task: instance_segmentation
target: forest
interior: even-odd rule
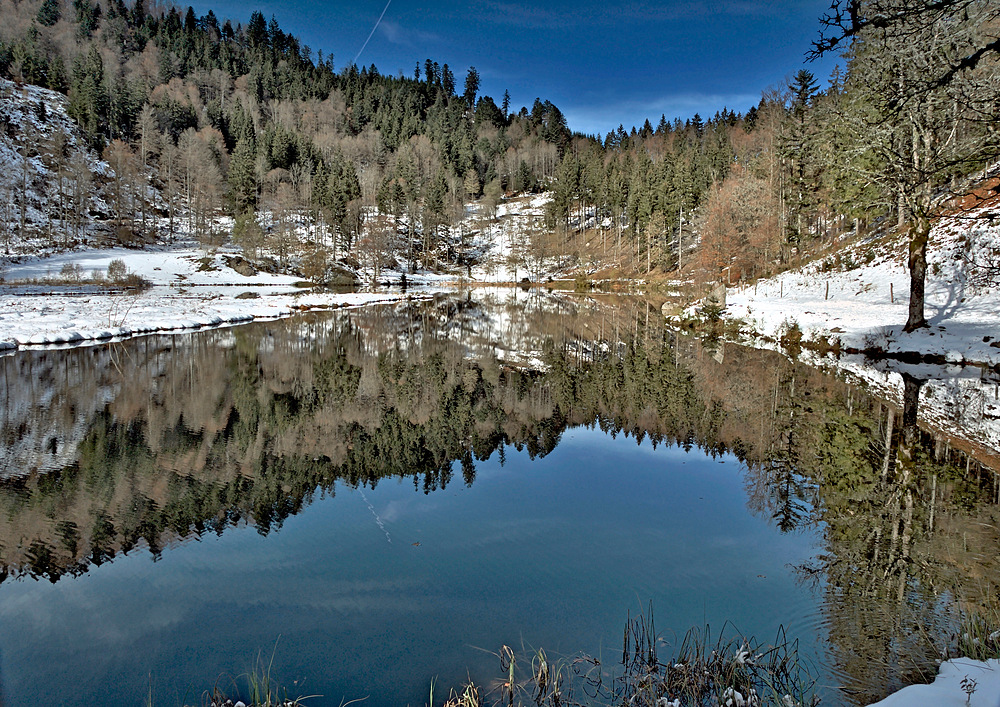
[[[82,165],[65,130],[24,127],[19,154],[23,175],[0,184],[5,243],[26,239],[39,225],[28,222],[28,162],[39,158],[48,165],[47,235],[59,247],[105,242],[140,245],[187,233],[210,248],[232,239],[252,262],[323,283],[363,262],[374,268],[445,270],[473,264],[477,256],[466,241],[467,204],[478,200],[476,213],[493,219],[503,198],[526,192],[547,191],[546,234],[532,246],[569,263],[584,275],[685,277],[733,284],[766,276],[842,246],[851,234],[903,232],[909,240],[910,303],[906,330],[924,326],[923,297],[929,233],[934,218],[955,211],[958,198],[993,189],[986,179],[1000,149],[997,32],[1000,10],[984,0],[950,0],[927,7],[891,0],[838,1],[818,20],[814,54],[837,53],[843,62],[825,80],[802,67],[743,113],[732,110],[619,128],[603,136],[572,133],[558,107],[539,97],[528,110],[480,93],[476,69],[458,78],[448,65],[428,58],[408,76],[383,76],[375,65],[334,67],[333,58],[311,50],[257,11],[244,23],[144,0],[2,0],[0,72],[18,85],[35,84],[63,93],[84,142],[110,166],[100,175]],[[80,195],[101,187],[104,211]],[[5,117],[8,137],[18,129]]]
[[[313,52],[255,11],[245,25],[175,8],[113,2],[4,2],[0,7],[6,22],[0,33],[0,73],[19,83],[43,86],[67,94],[69,113],[78,124],[87,144],[109,163],[107,228],[116,242],[138,244],[173,235],[182,214],[188,231],[209,243],[225,238],[215,223],[221,214],[237,217],[232,235],[252,257],[266,249],[281,261],[303,258],[319,280],[326,260],[343,256],[381,227],[377,213],[406,225],[398,240],[403,251],[432,250],[436,233],[461,215],[464,203],[481,195],[496,204],[505,191],[535,190],[552,176],[571,139],[564,116],[552,103],[536,100],[530,111],[511,112],[507,95],[498,106],[492,97],[479,95],[479,75],[473,67],[460,83],[449,66],[429,59],[409,77],[381,75],[375,66],[334,69],[332,58]],[[69,198],[96,177],[70,168],[66,135],[25,135],[24,162],[41,155],[51,166],[53,192],[60,193],[56,230],[87,218],[85,201]],[[26,184],[4,184],[11,209],[4,228],[24,227]],[[309,223],[308,244],[296,230]]]
[[[448,232],[477,198],[492,215],[505,195],[550,190],[545,248],[573,258],[580,270],[647,276],[688,269],[707,280],[741,281],[770,274],[832,247],[846,234],[897,229],[910,234],[912,276],[923,281],[930,221],[975,186],[975,175],[997,157],[997,7],[981,0],[949,0],[924,11],[894,0],[836,3],[818,22],[815,54],[839,52],[843,62],[825,81],[803,67],[744,112],[728,110],[618,129],[603,136],[572,133],[558,107],[538,98],[529,109],[479,94],[479,75],[473,67],[462,80],[444,63],[428,59],[408,76],[384,76],[374,65],[334,67],[333,58],[311,50],[258,11],[242,22],[141,0],[2,0],[0,75],[62,92],[87,144],[109,163],[111,175],[95,176],[73,164],[65,135],[24,136],[23,161],[42,156],[52,174],[49,233],[80,233],[80,221],[102,219],[105,235],[118,242],[140,244],[172,236],[179,223],[210,246],[232,237],[252,260],[270,259],[320,283],[336,263],[358,262],[359,248],[386,263],[433,269],[466,263],[475,256],[456,247]],[[5,235],[25,230],[25,180],[4,183]],[[90,213],[78,194],[96,180],[105,184],[109,213]],[[911,313],[908,325],[919,326],[923,311]]]

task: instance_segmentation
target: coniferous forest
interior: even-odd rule
[[[550,190],[547,249],[573,257],[580,268],[647,274],[692,268],[708,279],[735,281],[767,275],[828,247],[839,234],[897,227],[910,233],[912,277],[923,281],[930,221],[998,154],[997,7],[981,0],[948,0],[928,8],[887,0],[840,3],[817,22],[816,55],[841,52],[842,63],[829,78],[789,66],[791,79],[766,91],[757,105],[706,116],[669,117],[600,135],[572,134],[560,109],[541,98],[519,109],[504,97],[480,95],[477,71],[458,77],[448,65],[428,58],[408,75],[386,76],[375,66],[335,66],[333,57],[314,52],[257,11],[244,20],[170,6],[114,0],[3,0],[0,40],[0,75],[63,92],[87,143],[112,165],[107,230],[121,243],[162,239],[162,217],[172,232],[179,218],[206,241],[225,238],[215,219],[224,213],[236,217],[231,234],[251,258],[268,253],[283,265],[294,259],[316,280],[327,264],[367,249],[383,260],[398,254],[414,268],[460,263],[469,258],[443,242],[470,200],[483,198],[488,214],[505,195]],[[30,150],[55,163],[54,173],[73,175],[64,151],[38,138]],[[12,216],[4,225],[9,232],[27,226]],[[10,183],[6,200],[16,205],[19,187]],[[294,230],[305,223],[312,237],[303,242]],[[911,311],[909,325],[920,324],[923,309]],[[61,207],[63,221],[71,219],[72,205]]]

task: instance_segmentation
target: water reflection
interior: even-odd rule
[[[850,703],[875,698],[933,664],[932,638],[946,634],[957,608],[977,607],[995,598],[1000,575],[996,470],[950,446],[947,439],[917,427],[920,380],[906,375],[902,409],[783,356],[728,345],[709,349],[663,328],[655,302],[559,298],[535,292],[485,292],[435,301],[360,309],[253,326],[58,352],[25,352],[0,360],[4,404],[0,421],[0,557],[3,579],[29,577],[57,582],[142,546],[156,559],[170,546],[248,523],[265,536],[323,495],[334,495],[338,480],[363,490],[389,478],[408,479],[424,494],[476,481],[478,465],[512,447],[538,459],[551,453],[568,429],[587,426],[659,445],[699,448],[716,457],[732,453],[743,462],[748,506],[785,534],[818,528],[826,543],[821,554],[798,568],[801,582],[813,582],[823,601],[815,629],[829,640],[829,663]]]

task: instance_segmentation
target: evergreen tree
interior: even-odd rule
[[[817,169],[813,139],[814,131],[810,123],[809,117],[817,86],[813,74],[801,69],[795,76],[791,85],[792,97],[789,126],[784,138],[782,148],[789,165],[789,200],[790,206],[787,226],[789,243],[800,245],[807,234],[809,215],[815,205],[815,192],[818,186],[815,174]]]
[[[445,63],[442,68],[442,89],[447,97],[451,97],[454,93],[455,89],[455,78],[447,63]]]
[[[478,175],[474,169],[470,169],[466,173],[463,183],[463,190],[468,199],[473,200],[478,197],[480,190],[480,183]]]
[[[80,125],[90,145],[95,149],[103,149],[108,121],[109,95],[106,87],[103,62],[96,47],[92,47],[85,57],[79,57],[75,62],[70,85],[68,112]]]
[[[235,213],[242,213],[256,207],[258,198],[258,184],[256,170],[256,149],[252,138],[244,136],[239,139],[234,150],[230,161],[227,179],[230,202]]]
[[[54,25],[61,18],[61,10],[59,0],[44,0],[37,16],[38,24],[49,27]]]
[[[474,67],[470,67],[465,80],[463,98],[470,108],[474,107],[477,95],[480,85],[480,79],[478,71]]]
[[[100,5],[90,2],[90,0],[73,0],[73,4],[76,14],[76,21],[78,24],[78,35],[83,38],[89,38],[97,28],[101,14],[101,10]]]

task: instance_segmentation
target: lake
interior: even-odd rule
[[[621,658],[623,630],[629,617],[652,615],[665,655],[694,627],[741,632],[768,643],[783,629],[818,682],[823,704],[865,704],[933,667],[935,642],[946,644],[960,611],[988,605],[998,586],[997,471],[986,457],[915,423],[914,382],[905,409],[779,354],[696,340],[666,329],[654,303],[628,298],[576,298],[538,291],[482,290],[427,301],[306,315],[288,320],[65,350],[31,350],[0,358],[0,694],[3,704],[198,704],[215,685],[235,695],[248,671],[262,664],[293,696],[314,695],[306,704],[424,705],[471,679],[487,689],[503,676],[497,654],[504,645],[525,656],[539,649],[565,665],[582,652],[610,664]]]

